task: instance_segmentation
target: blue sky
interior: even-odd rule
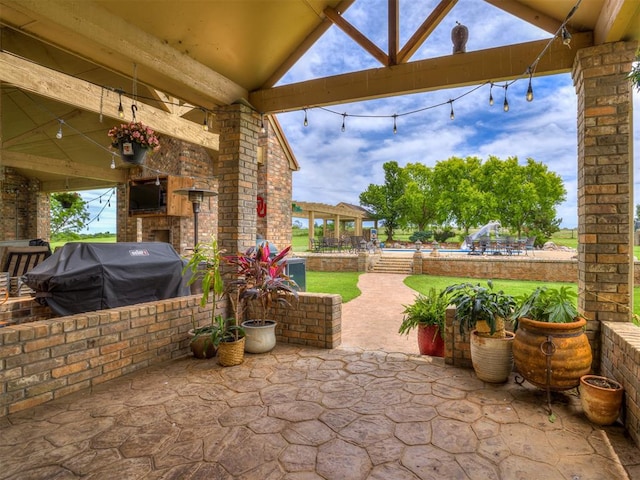
[[[304,113],[300,111],[277,115],[301,168],[293,177],[293,200],[333,204],[344,202],[359,204],[359,194],[371,184],[382,184],[384,180],[382,164],[396,160],[400,166],[420,162],[429,166],[452,157],[477,156],[485,160],[491,154],[503,159],[516,155],[522,163],[528,158],[542,162],[563,178],[568,198],[557,210],[563,227],[577,227],[577,165],[576,96],[571,77],[567,74],[533,78],[534,101],[526,102],[525,95],[529,80],[524,77],[508,88],[509,112],[503,112],[504,89],[493,87],[494,105],[489,107],[489,85],[485,86],[454,102],[455,119],[451,121],[449,104],[397,118],[397,134],[393,133],[393,116],[446,102],[470,91],[473,87],[396,97],[327,107],[339,114],[315,108],[308,109],[308,127],[303,126]],[[486,3],[475,0],[461,0],[410,60],[450,55],[452,49],[451,31],[457,20],[469,28],[468,52],[509,44],[551,38],[549,34]],[[334,25],[279,82],[284,84],[381,66],[378,62]],[[358,0],[344,13],[344,18],[363,32],[383,50],[387,52],[387,0]],[[405,1],[400,2],[400,46],[404,44],[439,0]],[[115,231],[115,211],[107,208],[89,228],[90,232]],[[634,92],[634,136],[636,165],[640,148],[640,94]],[[93,218],[101,205],[95,201],[90,204]],[[84,192],[85,199],[95,198],[97,192]],[[340,130],[345,112],[345,132]],[[640,203],[636,187],[635,204]],[[366,118],[355,118],[351,115],[362,115]]]

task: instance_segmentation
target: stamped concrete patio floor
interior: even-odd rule
[[[452,479],[491,480],[595,480],[640,479],[640,452],[625,436],[622,426],[599,428],[584,418],[575,392],[553,394],[554,422],[548,418],[545,393],[529,385],[519,386],[512,379],[504,385],[489,385],[478,380],[472,371],[445,366],[441,359],[353,346],[354,340],[349,338],[344,347],[328,350],[279,345],[269,354],[246,356],[244,365],[222,368],[213,360],[198,360],[187,357],[144,370],[7,417],[0,418],[0,479],[30,480],[52,479],[131,480],[138,479],[355,480],[359,479],[402,480]],[[362,320],[342,317],[345,322]]]

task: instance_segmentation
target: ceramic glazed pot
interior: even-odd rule
[[[245,347],[245,352],[250,353],[265,353],[270,351],[276,346],[276,337],[275,332],[276,322],[271,320],[265,320],[264,325],[260,324],[258,320],[250,320],[242,323],[246,338]]]
[[[618,419],[624,395],[624,390],[621,384],[614,380],[605,377],[594,375],[585,375],[580,378],[580,385],[579,389],[582,407],[585,414],[590,421],[599,425],[609,425],[613,423]]]
[[[591,348],[585,332],[586,320],[582,318],[572,323],[553,323],[541,322],[526,318],[521,318],[516,333],[513,348],[514,359],[517,370],[529,383],[546,390],[548,382],[550,391],[562,391],[577,387],[580,382],[580,377],[589,373],[591,368],[592,356]],[[547,366],[551,368],[547,380]]]
[[[444,340],[440,334],[438,325],[419,325],[417,330],[418,344],[420,354],[439,357],[444,357]]]
[[[511,332],[505,332],[505,337],[486,337],[479,335],[475,329],[470,336],[470,350],[473,367],[477,377],[483,381],[491,383],[503,383],[507,381],[513,369],[514,362],[512,348],[515,335]]]

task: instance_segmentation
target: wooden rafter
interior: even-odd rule
[[[623,39],[623,33],[628,27],[633,20],[633,18],[637,18],[637,13],[640,9],[640,2],[636,0],[606,0],[599,15],[594,33],[594,37],[596,44],[611,42],[615,42]],[[636,24],[636,29],[640,29]]]
[[[2,150],[1,155],[2,161],[1,165],[26,170],[35,170],[39,172],[59,175],[72,178],[76,177],[113,183],[114,184],[126,182],[126,172],[122,170],[98,167],[91,165],[61,160],[5,150]]]
[[[263,85],[262,88],[269,88],[276,84],[311,47],[333,24],[331,20],[325,17],[320,25],[311,32],[296,48],[276,70]],[[344,13],[356,0],[344,0],[335,8],[337,12]]]
[[[399,0],[388,0],[388,49],[389,65],[395,65],[399,62],[397,61],[399,46]]]
[[[485,2],[490,4],[531,24],[536,26],[549,33],[555,34],[563,23],[519,2],[499,0],[484,0]]]
[[[397,63],[406,63],[413,55],[454,6],[458,0],[442,0],[434,9],[403,47],[397,55]]]
[[[355,27],[347,21],[333,8],[328,7],[324,9],[324,14],[338,27],[355,41],[359,45],[383,65],[389,65],[389,56],[363,34]]]
[[[117,112],[119,101],[119,96],[111,91],[104,95],[101,87],[65,74],[49,69],[0,51],[0,81],[4,81],[23,89],[87,111],[98,113],[117,119]],[[190,121],[145,104],[138,103],[138,114],[145,122],[159,132],[215,150],[219,150],[219,135],[209,132],[204,132],[200,125]]]

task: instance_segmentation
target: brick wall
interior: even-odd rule
[[[14,168],[0,166],[0,241],[41,238],[47,240],[49,235],[49,208],[47,195],[39,194],[40,184],[38,180],[30,180],[19,175]],[[43,217],[38,215],[45,215],[46,224],[42,223]]]
[[[640,328],[630,323],[612,322],[603,322],[601,332],[601,348],[602,358],[600,368],[600,374],[616,380],[625,388],[623,416],[625,426],[627,431],[631,436],[636,444],[640,447]]]
[[[192,315],[199,326],[210,322],[211,304],[204,308],[199,307],[200,296],[196,295],[155,302],[22,324],[0,328],[0,416],[4,416],[101,383],[151,365],[186,355],[189,351],[187,331],[192,327]],[[341,301],[339,295],[329,295],[300,293],[299,302],[275,318],[280,324],[278,331],[278,341],[324,348],[335,348],[340,343]]]

